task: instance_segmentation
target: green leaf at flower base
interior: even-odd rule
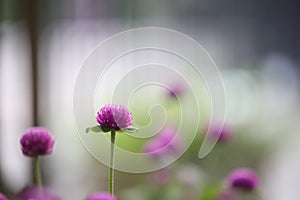
[[[128,133],[134,133],[138,131],[139,129],[136,127],[126,127],[128,128],[124,128],[123,130]]]
[[[110,132],[111,130],[111,128],[103,126],[98,126],[101,128],[102,132],[107,133],[105,132]]]
[[[88,133],[91,131],[95,133],[104,132],[104,133],[112,131],[111,130],[111,129],[107,127],[98,125],[95,126],[86,128],[85,132]]]
[[[98,133],[99,132],[103,132],[100,126],[98,125],[95,126],[90,128],[91,131],[94,132]]]

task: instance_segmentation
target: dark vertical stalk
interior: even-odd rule
[[[31,56],[31,72],[32,80],[31,84],[32,90],[32,126],[39,126],[38,113],[38,104],[39,106],[38,97],[38,20],[37,10],[38,4],[37,6],[38,2],[37,0],[29,0],[25,1],[27,2],[26,8],[27,8],[26,18],[28,28],[29,40]],[[35,173],[35,163],[33,160],[32,167],[32,171],[31,169],[33,176]],[[34,181],[34,177],[33,180],[31,181]]]
[[[38,67],[38,19],[37,10],[38,4],[37,0],[28,0],[27,7],[27,21],[29,36],[30,43],[31,59],[31,63],[32,83],[32,96],[33,116],[32,126],[37,126],[39,125],[38,114],[38,104],[39,106],[38,97],[38,72],[39,74]]]
[[[0,191],[3,191],[4,190],[4,186],[2,174],[1,165],[2,158],[1,157],[1,153],[0,155]],[[0,2],[0,24],[1,24],[3,16],[4,10],[4,3],[6,2],[2,1],[4,2]],[[0,122],[0,145],[1,147],[1,143],[3,140],[1,138],[1,119]],[[0,78],[1,76],[1,62],[0,64]],[[0,89],[0,97],[2,96],[1,91]],[[1,97],[0,99],[0,107],[1,105]],[[1,58],[1,54],[0,56]],[[1,84],[0,86],[1,88]]]

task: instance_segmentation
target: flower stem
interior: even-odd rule
[[[34,158],[34,179],[35,183],[38,187],[42,187],[42,180],[40,168],[39,162],[39,158],[40,157],[36,156]]]
[[[110,165],[109,182],[109,191],[113,196],[114,190],[114,150],[115,140],[116,132],[115,130],[111,130],[111,140],[110,157]]]

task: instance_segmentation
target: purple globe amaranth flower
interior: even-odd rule
[[[201,172],[197,166],[195,165],[184,165],[181,169],[177,170],[177,178],[179,181],[185,185],[189,186],[193,186],[197,185],[202,178],[201,176]]]
[[[53,193],[48,189],[44,188],[33,187],[30,187],[26,188],[17,196],[17,200],[61,200],[61,198],[57,196],[57,195]]]
[[[23,134],[23,135],[20,141],[22,149],[23,154],[26,156],[33,157],[38,156],[51,154],[53,149],[54,144],[54,140],[50,134],[45,128],[41,127],[33,127],[29,129]]]
[[[242,189],[247,191],[251,191],[257,188],[257,187],[259,183],[259,178],[256,173],[252,170],[247,168],[240,168],[233,170],[228,176],[227,180],[231,188],[238,189]]]
[[[206,126],[204,132],[211,138],[218,138],[218,143],[224,144],[228,142],[229,142],[232,137],[232,130],[229,124],[224,124],[222,128],[222,124],[216,123],[212,123],[209,130],[208,129],[209,125]]]
[[[109,193],[107,192],[95,192],[90,194],[84,199],[87,200],[117,200],[117,198]]]
[[[171,170],[167,168],[164,168],[156,171],[151,174],[150,181],[151,181],[155,184],[160,185],[165,185],[169,183],[171,179]]]
[[[4,194],[0,193],[0,200],[7,200],[7,198]]]
[[[179,141],[177,137],[176,139],[176,131],[172,128],[169,127],[164,129],[153,139],[147,143],[146,144],[144,147],[144,152],[148,154],[150,156],[155,158],[159,158],[163,156],[173,154],[171,153],[175,153],[180,149],[180,145],[181,146]]]
[[[165,154],[165,151],[161,150],[162,148],[163,150],[163,147],[161,143],[161,142],[158,141],[154,139],[154,140],[151,141],[147,143],[146,144],[144,147],[144,152],[146,153],[151,157],[158,158]]]
[[[222,190],[218,195],[218,199],[216,200],[234,200],[236,199],[235,194],[232,190],[228,189],[226,189]]]
[[[168,95],[173,98],[176,98],[178,96],[183,95],[181,94],[185,91],[184,90],[183,86],[177,83],[176,84],[172,84],[170,87],[169,89],[168,87]]]
[[[103,107],[100,110],[97,114],[96,121],[102,126],[106,128],[113,129],[117,131],[128,127],[133,125],[132,114],[127,109],[127,108],[122,105],[118,105],[108,104]]]

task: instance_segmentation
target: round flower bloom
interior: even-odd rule
[[[174,151],[174,152],[178,150],[180,145],[178,140],[175,139],[177,131],[170,127],[167,127],[169,128],[165,128],[158,136],[158,139],[162,145],[163,146],[168,146],[168,148],[170,151]]]
[[[93,193],[88,195],[85,200],[117,200],[117,198],[116,197],[111,195],[110,193],[106,192],[95,192]]]
[[[192,165],[184,165],[181,169],[177,170],[177,179],[182,183],[188,186],[193,186],[198,185],[200,179],[204,177],[201,177],[201,173],[200,169],[196,166]]]
[[[232,135],[232,131],[230,126],[228,124],[224,124],[222,130],[221,127],[222,126],[214,122],[211,127],[209,131],[208,130],[208,124],[205,129],[205,133],[209,135],[207,136],[214,138],[218,137],[218,142],[223,144],[227,142],[231,139]],[[221,132],[220,133],[220,128],[221,130]]]
[[[163,149],[164,147],[161,142],[158,142],[160,141],[154,139],[154,140],[151,141],[146,144],[144,148],[144,152],[148,154],[149,156],[153,157],[158,158],[165,154],[166,154],[166,153],[165,149]]]
[[[0,193],[0,200],[7,200],[7,198],[4,194]]]
[[[132,114],[127,109],[127,108],[121,105],[118,105],[108,104],[103,107],[100,110],[97,114],[96,120],[101,126],[118,131],[122,129],[126,128],[133,125]]]
[[[235,194],[232,190],[230,190],[226,189],[226,190],[221,191],[218,196],[218,200],[232,200],[236,199]]]
[[[257,188],[257,187],[259,183],[259,179],[257,175],[253,170],[245,168],[238,168],[240,169],[236,169],[231,172],[228,177],[227,180],[229,184],[232,188],[241,189],[251,191]]]
[[[168,95],[173,98],[176,98],[178,96],[182,95],[182,94],[184,91],[183,87],[182,86],[182,85],[177,84],[173,84],[168,90]]]
[[[45,188],[41,188],[41,189],[37,187],[30,187],[26,188],[18,195],[17,200],[60,200],[60,198],[54,194],[49,190]]]
[[[54,144],[54,140],[50,134],[45,128],[41,127],[33,127],[29,129],[23,134],[23,135],[20,141],[22,149],[23,155],[33,157],[37,156],[51,154],[53,149]]]
[[[169,183],[171,179],[171,173],[170,169],[166,168],[162,168],[164,169],[161,169],[152,173],[150,178],[150,182],[151,180],[154,184],[161,185],[165,185]]]
[[[144,152],[148,154],[150,156],[156,158],[158,158],[165,155],[171,154],[178,151],[180,148],[180,144],[178,140],[176,138],[175,140],[176,132],[176,131],[171,128],[167,128],[163,130],[155,137],[155,138],[146,144],[144,148]]]

